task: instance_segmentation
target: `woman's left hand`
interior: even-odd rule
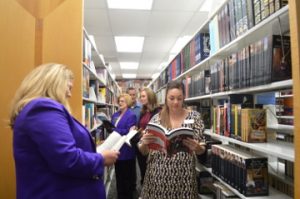
[[[197,140],[191,138],[187,138],[183,140],[183,144],[188,147],[191,151],[195,151],[196,154],[199,155],[203,154],[205,151],[205,144],[202,144],[197,141]]]

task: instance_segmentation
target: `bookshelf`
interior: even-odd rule
[[[270,198],[275,199],[283,199],[283,198],[287,199],[291,199],[291,197],[289,197],[286,195],[280,192],[275,189],[271,188],[269,188],[269,196],[262,196],[246,197],[243,195],[237,190],[231,186],[227,184],[227,183],[217,176],[213,174],[212,173],[212,169],[210,168],[208,168],[200,164],[197,164],[196,167],[196,171],[198,171],[199,172],[204,170],[207,171],[212,174],[212,176],[222,183],[223,184],[230,190],[240,198],[245,199],[249,198],[254,199],[266,199]]]
[[[83,29],[83,44],[83,60],[82,64],[83,72],[82,74],[83,78],[82,86],[83,84],[82,93],[82,111],[83,115],[82,118],[82,122],[91,132],[96,129],[100,126],[94,118],[94,117],[98,118],[98,114],[101,114],[101,117],[106,117],[106,119],[110,120],[110,116],[116,111],[117,105],[116,106],[117,101],[116,97],[118,96],[121,91],[116,81],[113,79],[111,74],[107,67],[106,68],[104,57],[99,53],[97,48],[94,42],[90,39],[89,35],[85,29]],[[114,167],[105,167],[104,178],[103,179],[106,191],[106,195],[109,193],[112,177],[114,173]],[[101,140],[95,136],[95,143],[98,144]],[[103,132],[101,133],[105,135],[99,136],[105,138],[108,136]]]
[[[299,44],[298,36],[299,21],[292,21],[291,16],[299,18],[296,13],[296,10],[290,12],[291,3],[289,0],[289,5],[284,6],[255,25],[245,30],[235,38],[222,44],[207,57],[203,59],[198,63],[192,64],[187,68],[181,66],[181,70],[180,74],[173,78],[172,64],[176,58],[169,63],[167,67],[162,70],[160,75],[149,84],[148,86],[155,90],[161,100],[161,104],[163,102],[166,83],[171,80],[183,81],[185,85],[190,84],[194,75],[205,70],[213,70],[212,66],[220,60],[224,61],[236,52],[238,58],[244,61],[246,57],[238,57],[242,49],[248,48],[249,52],[249,60],[251,55],[250,48],[255,42],[262,42],[262,39],[270,35],[281,35],[281,43],[284,41],[282,35],[285,35],[291,31],[291,42],[293,39],[293,27],[296,35],[297,44]],[[246,143],[233,138],[213,133],[212,130],[206,130],[205,135],[225,143],[229,143],[262,154],[267,157],[271,157],[272,161],[275,159],[283,159],[292,162],[295,166],[297,162],[297,156],[296,152],[297,135],[293,133],[297,131],[297,123],[299,114],[294,110],[294,116],[277,116],[277,119],[294,119],[295,127],[290,125],[274,124],[268,126],[267,131],[279,131],[295,136],[295,144],[291,143],[285,143],[274,140],[263,143]],[[275,92],[284,89],[293,89],[296,94],[293,96],[295,103],[297,96],[299,100],[299,86],[297,86],[298,90],[295,89],[295,81],[299,82],[299,55],[297,54],[297,58],[292,58],[293,62],[292,67],[293,78],[289,78],[277,81],[276,78],[257,84],[251,84],[230,88],[225,88],[215,91],[210,90],[209,94],[198,94],[191,96],[187,95],[186,104],[198,102],[205,99],[209,99],[216,105],[220,99],[225,99],[232,94],[253,94],[255,104],[257,95],[262,93]],[[221,11],[223,6],[232,1],[228,0],[223,4],[216,11],[197,32],[192,39],[181,51],[177,56],[181,56],[181,65],[185,55],[183,55],[186,48],[190,48],[192,42],[198,33],[202,33],[209,32],[210,23]],[[270,196],[261,198],[290,198],[290,197],[271,188]],[[241,198],[247,198],[235,190],[234,192]],[[296,184],[293,186],[296,187],[297,182],[297,171],[295,171],[294,176]],[[260,56],[266,52],[260,49],[257,54]],[[227,186],[227,183],[223,181],[214,175],[215,178],[221,181]],[[227,79],[224,84],[229,84],[231,80]],[[299,46],[296,45],[297,48],[296,53],[299,53]],[[294,109],[298,108],[294,102]],[[262,44],[261,49],[263,49],[265,44]],[[293,0],[292,5],[297,4]],[[187,85],[186,90],[191,89]],[[295,196],[297,195],[297,190],[295,189]],[[256,65],[262,62],[255,62]],[[293,22],[298,24],[289,24]],[[268,48],[274,48],[272,45]],[[263,58],[254,58],[258,60]],[[297,72],[295,75],[295,66]],[[272,175],[275,175],[273,170]],[[245,77],[238,77],[241,79]],[[280,177],[284,180],[286,178]],[[297,60],[295,65],[295,60]],[[196,84],[198,83],[196,79]],[[292,184],[290,179],[290,184]]]
[[[228,137],[216,134],[217,133],[211,133],[210,130],[206,130],[203,134],[208,135],[217,140],[224,142],[236,144],[258,152],[270,155],[288,160],[294,162],[295,159],[294,148],[292,144],[277,142],[256,143],[250,143],[244,142]]]
[[[89,35],[85,29],[83,29],[84,36],[83,41],[83,60],[82,64],[83,68],[83,87],[82,96],[83,112],[82,121],[89,129],[93,129],[96,123],[94,125],[94,117],[98,115],[99,110],[105,114],[108,120],[115,111],[116,109],[116,97],[120,93],[120,89],[118,85],[111,75],[107,67],[106,68],[104,57],[99,53],[97,48],[94,42],[90,39]]]
[[[295,115],[294,124],[294,132],[296,132],[294,135],[295,158],[295,165],[300,165],[300,153],[299,155],[300,147],[300,137],[298,133],[296,133],[300,131],[300,107],[299,103],[300,97],[300,71],[299,67],[300,61],[300,37],[299,33],[300,23],[300,15],[299,11],[300,7],[300,2],[296,0],[290,0],[289,2],[290,6],[289,19],[290,17],[291,40],[292,62],[292,74],[294,83],[293,87],[294,107],[294,117]],[[300,190],[296,188],[300,186],[300,170],[299,166],[294,166],[295,175],[294,184],[295,189],[294,190],[294,194],[295,192],[294,198],[300,198]]]

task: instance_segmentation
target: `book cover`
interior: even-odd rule
[[[291,49],[290,42],[290,37],[288,36],[274,35],[272,37],[272,47],[273,51],[272,60],[272,67],[271,76],[272,82],[286,80],[291,78],[292,71],[291,66],[291,53],[290,47]]]
[[[194,134],[193,129],[185,127],[178,128],[170,130],[170,131],[158,124],[153,123],[149,122],[146,128],[147,133],[149,133],[153,135],[157,138],[154,142],[148,145],[150,149],[155,150],[159,150],[165,152],[169,155],[172,155],[178,152],[190,152],[189,148],[187,147],[182,143],[184,139],[188,138],[186,137],[193,138]]]
[[[267,137],[266,132],[266,111],[263,109],[242,109],[242,140],[246,142],[266,142]]]

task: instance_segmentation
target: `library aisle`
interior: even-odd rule
[[[101,146],[111,133],[114,126],[110,124],[111,116],[119,110],[118,96],[130,87],[140,91],[146,87],[154,91],[160,107],[166,102],[167,83],[174,81],[180,82],[184,86],[185,108],[200,112],[205,126],[204,139],[206,150],[204,156],[196,157],[199,161],[193,174],[197,174],[198,188],[202,199],[216,198],[263,199],[283,199],[300,198],[300,162],[300,107],[300,19],[300,0],[146,0],[144,5],[141,0],[131,5],[123,0],[46,0],[40,1],[0,0],[0,26],[3,30],[0,34],[0,89],[1,93],[0,102],[3,107],[0,111],[0,162],[0,198],[12,199],[17,197],[16,178],[13,144],[13,133],[7,124],[11,101],[24,76],[41,63],[57,62],[68,66],[75,75],[70,102],[72,114],[88,131],[96,147]],[[107,199],[117,199],[116,181],[113,167],[105,167],[103,178]],[[137,180],[139,183],[140,173],[137,165]],[[141,188],[137,182],[137,199]]]

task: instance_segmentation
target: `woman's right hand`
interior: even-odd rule
[[[151,143],[155,142],[156,138],[157,139],[153,134],[149,133],[143,133],[142,137],[141,138],[141,143],[145,145],[147,145]]]
[[[101,152],[102,157],[103,155],[104,160],[104,164],[105,166],[109,166],[113,165],[116,161],[120,153],[118,151],[112,150],[105,150]]]

